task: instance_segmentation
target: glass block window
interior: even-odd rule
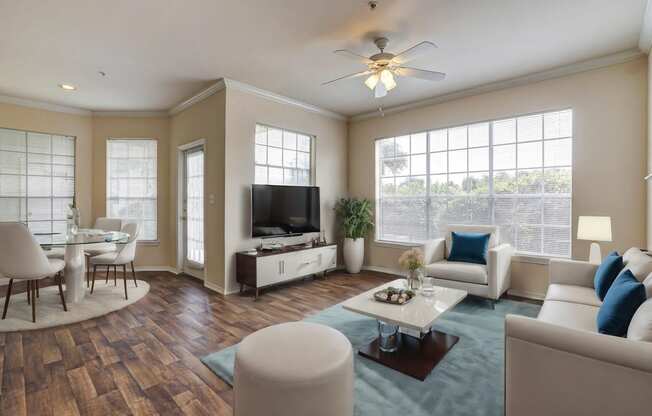
[[[157,228],[157,141],[153,139],[108,139],[107,144],[107,216],[120,218],[127,222],[134,222],[140,224],[140,241],[154,241],[158,239]]]
[[[262,125],[256,125],[255,140],[255,184],[310,185],[314,182],[312,168],[314,140],[313,136]]]
[[[571,257],[572,149],[572,109],[472,124],[376,140],[376,181],[377,217],[376,238],[381,241],[416,242],[441,236],[443,227],[453,224],[498,225],[502,242],[510,243],[522,254]]]
[[[75,192],[75,137],[55,135],[8,129],[0,129],[0,222],[25,222],[33,233],[64,233],[66,229],[66,221],[68,206],[73,203]]]

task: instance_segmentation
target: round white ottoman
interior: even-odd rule
[[[246,337],[239,345],[236,352],[234,375],[234,416],[353,416],[353,356],[352,347],[348,339],[335,329],[322,325],[304,322],[292,322],[268,327]]]

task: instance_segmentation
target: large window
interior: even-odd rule
[[[501,241],[511,243],[519,253],[568,257],[571,253],[572,110],[564,110],[473,124],[377,140],[376,145],[377,222],[376,239],[381,241],[416,242],[441,236],[442,227],[451,224],[494,224],[500,227]]]
[[[23,222],[35,233],[65,232],[68,206],[73,203],[75,184],[75,138],[71,137],[7,129],[0,129],[0,221]]]
[[[310,185],[312,181],[312,162],[313,136],[261,125],[256,125],[255,142],[255,184],[264,184]]]
[[[125,221],[139,223],[141,232],[139,239],[146,241],[154,241],[158,239],[157,230],[157,141],[152,139],[108,139],[107,144],[107,216],[121,218]]]

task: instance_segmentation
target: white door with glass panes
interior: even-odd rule
[[[184,183],[183,196],[182,219],[184,234],[184,272],[199,278],[203,278],[204,253],[204,150],[203,146],[199,146],[183,151],[184,171],[183,185]]]

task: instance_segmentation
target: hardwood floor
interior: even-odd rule
[[[297,320],[387,281],[388,275],[369,272],[354,276],[335,271],[323,279],[309,279],[266,291],[255,303],[250,295],[233,295],[225,297],[203,287],[202,282],[186,276],[150,272],[138,274],[138,278],[149,282],[152,290],[145,298],[121,310],[102,317],[80,323],[43,330],[0,334],[0,416],[71,415],[232,415],[232,389],[200,362],[199,357],[236,343],[249,333],[273,324]]]

